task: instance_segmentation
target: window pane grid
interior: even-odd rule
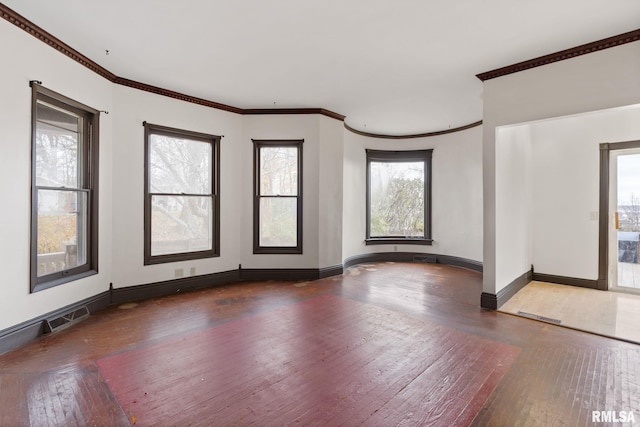
[[[261,197],[260,202],[260,246],[271,247],[295,247],[297,243],[297,197]]]
[[[151,134],[149,138],[149,191],[153,193],[178,194],[212,194],[212,142],[205,142],[163,135]]]
[[[302,218],[301,213],[302,201],[300,193],[301,189],[301,172],[302,140],[290,141],[274,141],[254,140],[255,182],[254,219],[254,253],[302,253]]]
[[[370,210],[371,214],[370,221],[371,226],[370,237],[395,237],[399,236],[408,237],[424,236],[424,162],[370,162]]]
[[[87,208],[88,193],[83,191],[55,190],[42,190],[38,189],[37,249],[37,273],[38,277],[66,270],[83,265],[87,262],[87,236],[86,229],[88,212]]]
[[[219,209],[219,200],[217,194],[219,137],[178,130],[145,123],[146,135],[146,161],[147,166],[145,192],[145,264],[168,262],[217,256],[219,252],[219,221],[216,214]]]
[[[430,223],[430,180],[431,150],[424,150],[400,152],[389,152],[373,150],[367,150],[367,229],[366,244],[390,243],[395,244],[404,242],[430,244],[431,240]]]
[[[297,196],[298,192],[298,151],[297,147],[287,146],[268,146],[260,148],[259,159],[260,157],[260,176],[259,194],[268,196],[289,195]]]
[[[56,187],[61,187],[79,188],[83,186],[82,182],[83,124],[83,118],[77,115],[39,101],[36,107],[35,172],[37,185]]]
[[[151,252],[152,256],[180,253],[211,250],[213,246],[213,231],[212,227],[213,211],[213,198],[206,196],[162,196],[152,195],[151,201],[152,207]]]
[[[33,87],[32,196],[31,285],[32,292],[38,291],[89,275],[97,273],[97,177],[98,153],[94,148],[98,137],[91,132],[93,124],[98,124],[98,112],[34,83]]]

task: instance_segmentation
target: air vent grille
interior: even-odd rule
[[[45,320],[45,332],[49,333],[58,331],[64,329],[85,319],[90,315],[89,310],[85,305],[79,308],[75,308],[66,313],[54,318]]]
[[[422,255],[418,256],[414,256],[413,258],[413,262],[430,263],[437,263],[437,256],[435,255]]]

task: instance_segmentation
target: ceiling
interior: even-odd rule
[[[474,76],[483,72],[640,28],[640,0],[395,0],[106,0],[3,0],[4,4],[116,75],[239,108],[324,108],[346,116],[345,123],[357,130],[379,134],[402,135],[438,131],[463,126],[482,119],[482,82]]]

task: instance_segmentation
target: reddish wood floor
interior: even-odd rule
[[[298,425],[443,425],[512,426],[591,425],[591,411],[632,411],[640,424],[640,347],[540,322],[480,309],[481,274],[464,269],[432,264],[379,263],[356,266],[342,276],[311,282],[250,282],[151,300],[139,304],[110,308],[69,329],[44,337],[0,357],[0,426],[95,425]]]

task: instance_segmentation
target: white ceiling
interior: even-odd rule
[[[482,119],[482,83],[475,74],[640,28],[640,0],[303,0],[4,0],[3,3],[118,76],[241,108],[325,108],[345,115],[348,126],[368,132],[400,135],[436,131],[465,125]]]

